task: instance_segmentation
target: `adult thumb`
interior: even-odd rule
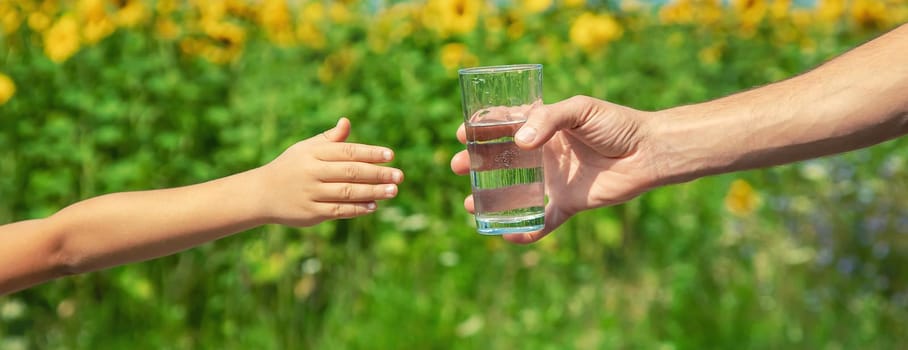
[[[515,134],[515,140],[518,146],[525,149],[534,149],[544,144],[550,139],[560,130],[578,127],[583,117],[581,113],[582,109],[578,109],[573,98],[566,100],[532,109],[529,114],[526,123]]]

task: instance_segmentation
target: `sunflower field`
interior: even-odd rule
[[[799,74],[908,20],[907,0],[678,0],[651,2],[628,0],[369,0],[0,0],[0,224],[47,216],[71,203],[105,193],[180,186],[214,179],[265,164],[290,145],[333,126],[339,116],[349,116],[353,125],[351,141],[391,146],[406,177],[397,198],[380,203],[375,215],[301,228],[267,225],[161,259],[60,279],[0,298],[0,350],[31,349],[891,349],[908,345],[908,142],[898,139],[859,151],[779,167],[717,176],[655,190],[626,204],[584,212],[538,243],[526,246],[478,235],[461,201],[470,191],[469,180],[452,174],[448,164],[452,155],[463,148],[454,133],[462,118],[456,70],[461,67],[519,63],[543,63],[545,103],[583,94],[648,111],[708,100]]]

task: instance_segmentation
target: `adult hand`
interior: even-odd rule
[[[524,149],[534,149],[544,146],[544,162],[545,184],[548,201],[545,212],[545,225],[542,230],[530,233],[505,235],[505,239],[517,243],[529,243],[537,241],[557,228],[572,216],[584,210],[617,204],[627,201],[656,186],[659,176],[658,165],[654,161],[650,143],[648,126],[652,114],[584,96],[576,96],[569,99],[535,109],[530,114],[526,123],[515,135],[517,145]],[[469,174],[470,160],[467,151],[461,151],[452,158],[451,169],[459,175]],[[464,205],[469,212],[475,212],[472,195],[466,198]],[[465,130],[462,124],[456,135],[462,143],[467,143]]]

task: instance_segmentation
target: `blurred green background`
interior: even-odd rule
[[[631,1],[539,0],[495,1],[471,0],[386,1],[242,0],[203,1],[3,0],[0,13],[0,223],[46,216],[73,202],[109,192],[160,188],[196,183],[256,167],[276,157],[286,146],[330,128],[341,115],[353,120],[352,141],[393,146],[406,177],[398,198],[382,203],[376,215],[304,228],[262,227],[165,258],[53,281],[0,299],[0,349],[188,349],[192,348],[417,349],[592,349],[615,348],[696,349],[890,349],[908,345],[908,177],[904,138],[847,154],[775,168],[724,175],[658,189],[628,203],[583,213],[537,244],[523,246],[476,234],[462,203],[470,182],[449,172],[448,159],[462,148],[453,135],[462,117],[455,69],[466,66],[542,62],[547,104],[581,93],[646,110],[698,102],[782,79],[806,70],[908,20],[908,1],[683,0],[657,4]]]

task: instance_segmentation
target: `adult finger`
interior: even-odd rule
[[[466,144],[467,141],[466,136],[465,124],[461,123],[457,130],[456,135],[458,139],[462,144]]]
[[[470,167],[470,157],[468,152],[465,150],[457,153],[452,157],[451,162],[451,168],[454,173],[458,175],[465,175],[469,173]]]
[[[515,135],[515,140],[518,146],[527,149],[534,149],[546,143],[557,131],[565,129],[573,129],[579,127],[593,115],[597,109],[597,103],[602,101],[590,97],[582,96],[577,96],[538,108],[531,109],[527,121]]]
[[[470,195],[465,198],[464,203],[464,207],[470,214],[475,213],[475,205],[474,200],[472,195]]]
[[[566,221],[571,216],[558,210],[553,205],[547,205],[544,226],[541,230],[527,233],[503,235],[503,238],[513,243],[522,244],[528,244],[536,242],[543,238],[553,231]]]
[[[491,125],[475,125],[468,127],[464,127],[464,132],[465,140],[470,141],[487,141],[500,140],[502,141],[513,137],[522,124],[523,123],[514,123]]]

